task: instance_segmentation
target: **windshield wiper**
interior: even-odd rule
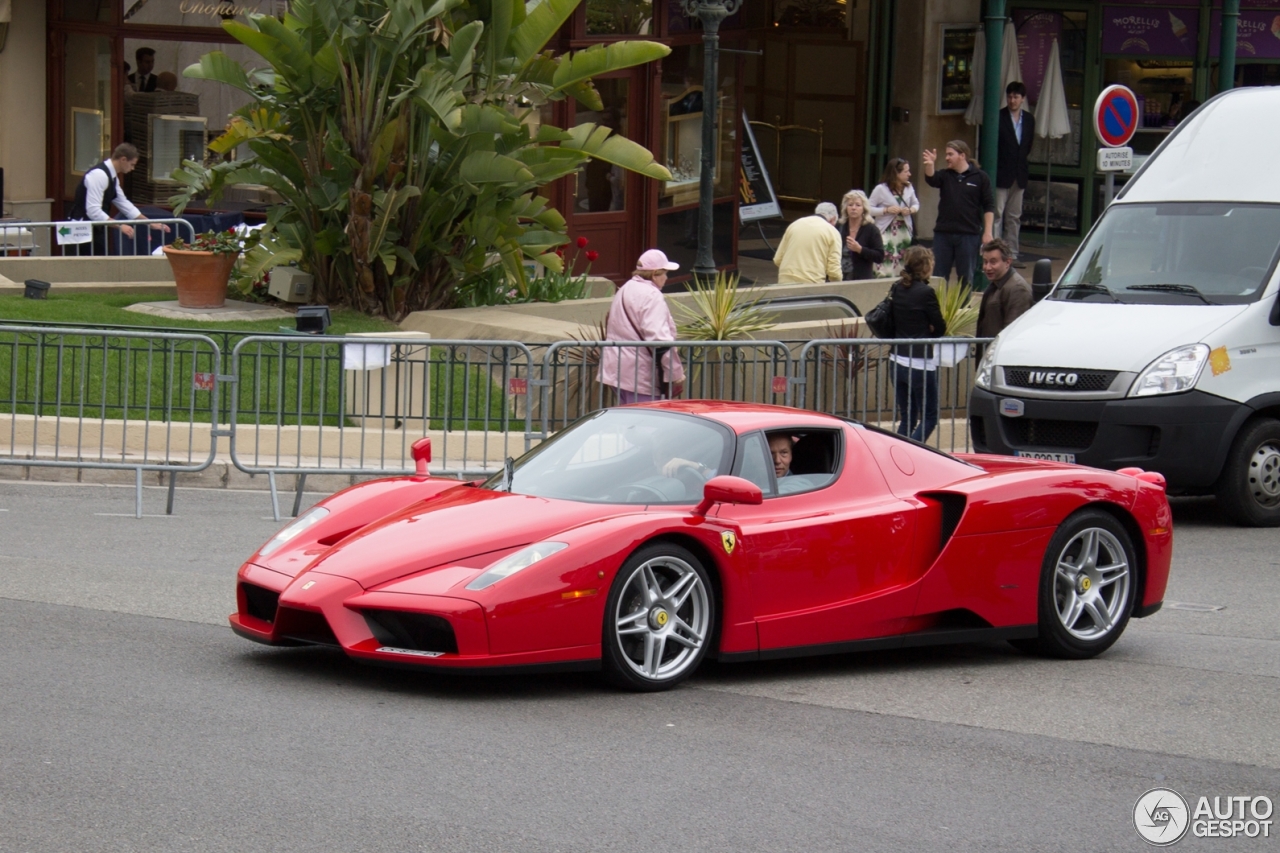
[[[1206,304],[1214,304],[1203,295],[1195,286],[1184,284],[1160,283],[1130,285],[1126,289],[1132,291],[1151,291],[1186,294],[1193,295],[1200,299]]]
[[[1108,287],[1099,283],[1083,282],[1082,283],[1062,284],[1055,288],[1055,293],[1067,290],[1083,290],[1087,291],[1105,293],[1110,296],[1113,302],[1119,301]]]

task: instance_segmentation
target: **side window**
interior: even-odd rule
[[[758,432],[743,437],[741,445],[742,451],[738,474],[737,475],[759,486],[766,495],[773,494],[772,466],[763,434]]]
[[[834,480],[840,464],[840,433],[829,430],[813,430],[794,434],[792,449],[792,459],[788,475],[778,478],[778,495],[785,495],[814,490],[829,485]]]

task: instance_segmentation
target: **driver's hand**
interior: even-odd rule
[[[681,470],[686,468],[694,471],[698,470],[700,466],[696,463],[686,459],[676,457],[666,462],[662,469],[663,475],[669,478],[675,478]]]

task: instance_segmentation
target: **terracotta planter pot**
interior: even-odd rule
[[[211,252],[174,249],[166,246],[163,250],[170,263],[177,287],[179,306],[187,308],[219,308],[225,305],[229,278],[238,256],[234,254],[216,254]]]

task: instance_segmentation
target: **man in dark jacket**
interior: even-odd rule
[[[1034,140],[1035,117],[1024,109],[1026,87],[1021,81],[1012,81],[1006,88],[1007,107],[1000,110],[995,200],[995,236],[1003,239],[1010,245],[1015,262],[1019,251],[1020,221],[1024,194],[1029,177],[1028,157]]]
[[[982,245],[983,271],[991,283],[982,296],[976,330],[977,337],[994,337],[1032,306],[1032,292],[1030,286],[1020,274],[1011,267],[1012,254],[1007,242],[1000,238]]]
[[[995,202],[990,180],[986,173],[970,162],[972,149],[963,140],[951,140],[945,147],[946,168],[935,175],[936,150],[923,151],[925,182],[940,191],[937,220],[935,225],[933,250],[935,258],[934,275],[947,279],[954,264],[957,279],[972,284],[979,259],[980,245],[992,239]]]

